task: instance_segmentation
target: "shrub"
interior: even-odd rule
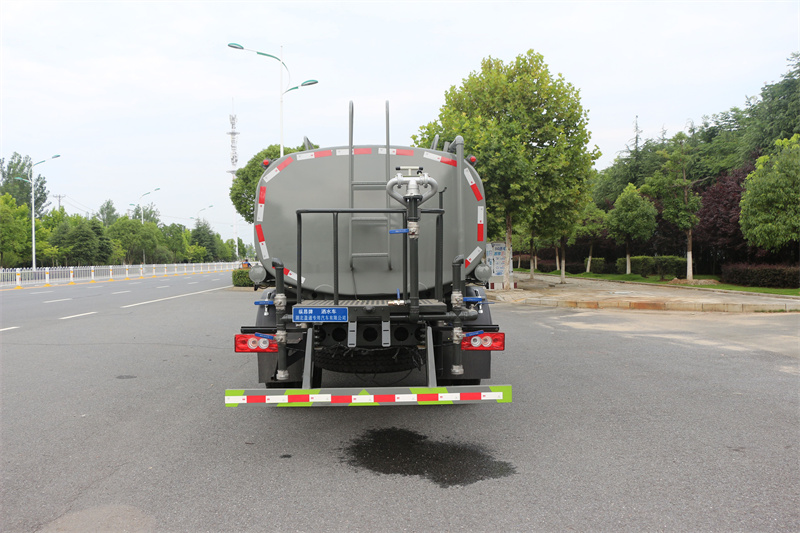
[[[591,267],[590,272],[597,274],[605,273],[606,267],[605,258],[601,257],[592,257]],[[588,261],[588,257],[584,261],[584,271],[585,273],[585,268]]]
[[[654,258],[647,256],[631,256],[631,273],[646,277],[653,272],[654,262]],[[616,265],[618,274],[626,274],[626,258],[625,257],[617,259]]]
[[[252,287],[253,283],[249,277],[249,269],[238,269],[232,271],[232,281],[234,286],[239,287]]]
[[[722,271],[720,280],[724,283],[756,287],[791,288],[800,288],[800,265],[756,265],[739,263],[722,265]]]
[[[686,268],[686,258],[675,256],[658,256],[654,258],[654,271],[659,275],[662,280],[670,278],[685,278]]]

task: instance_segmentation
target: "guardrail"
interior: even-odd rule
[[[217,262],[215,263],[189,263],[167,264],[85,266],[75,267],[47,267],[37,268],[34,272],[31,268],[17,269],[0,269],[0,288],[22,288],[28,286],[50,286],[56,284],[90,283],[98,281],[107,281],[133,279],[152,277],[165,277],[234,270],[240,266],[241,262]]]

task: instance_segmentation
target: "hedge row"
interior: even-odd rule
[[[232,271],[232,282],[235,287],[252,287],[253,283],[249,277],[249,269],[239,269]]]
[[[800,288],[800,265],[756,265],[739,263],[741,264],[723,264],[720,281],[731,284],[755,287],[794,288]]]
[[[631,273],[640,275],[645,278],[654,273],[659,275],[660,279],[685,278],[686,270],[686,258],[675,256],[631,256]],[[616,264],[617,273],[621,274],[625,274],[627,269],[625,257],[617,259]]]

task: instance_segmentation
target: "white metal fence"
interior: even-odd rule
[[[121,280],[138,278],[175,276],[215,272],[230,271],[239,267],[241,263],[237,262],[220,262],[214,263],[151,264],[147,265],[113,265],[70,267],[39,267],[35,271],[30,268],[16,269],[0,269],[0,288],[4,288],[32,286],[46,286],[58,284],[88,283],[98,281]]]

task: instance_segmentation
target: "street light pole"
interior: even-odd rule
[[[289,85],[291,85],[291,74],[289,69],[283,60],[283,48],[281,45],[281,53],[280,57],[254,50],[245,48],[241,45],[236,43],[229,43],[228,46],[234,49],[252,51],[259,55],[269,57],[280,62],[281,67],[279,67],[280,73],[279,84],[279,96],[280,136],[280,157],[284,157],[283,126],[283,95],[291,91],[304,87],[317,84],[318,80],[311,79],[307,80],[296,86],[284,89],[283,74],[284,67],[289,75]]]
[[[33,176],[33,167],[43,163],[51,159],[59,158],[60,154],[56,154],[47,159],[32,164],[29,170],[29,179],[18,177],[13,178],[19,180],[28,182],[31,187],[31,222],[32,230],[31,228],[32,238],[32,271],[36,271],[36,254],[35,231],[35,184]]]

